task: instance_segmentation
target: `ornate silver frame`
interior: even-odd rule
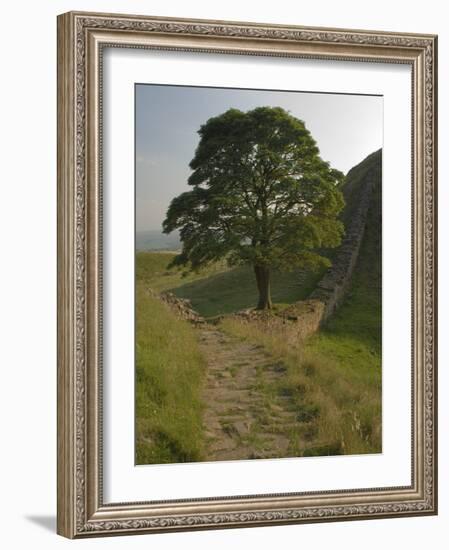
[[[58,533],[69,538],[211,528],[221,528],[437,514],[436,370],[436,251],[436,177],[437,37],[428,35],[281,26],[245,23],[70,12],[58,17],[58,518]],[[163,502],[104,504],[102,497],[101,396],[101,182],[101,59],[104,46],[230,53],[245,55],[283,56],[405,63],[412,67],[413,179],[413,295],[412,484],[406,487],[382,488],[295,494],[228,497]]]

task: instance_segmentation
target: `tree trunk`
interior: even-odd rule
[[[259,299],[257,309],[261,310],[268,309],[272,309],[272,305],[270,289],[270,273],[268,267],[255,265],[254,268],[259,294]]]

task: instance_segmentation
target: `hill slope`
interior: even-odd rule
[[[364,180],[371,171],[375,173],[377,181],[377,185],[374,186],[376,190],[380,185],[382,169],[382,150],[380,149],[365,157],[366,158],[348,172],[342,187],[342,191],[345,198],[346,204],[342,217],[343,221],[347,222],[360,200],[360,195],[363,191],[363,184]]]
[[[326,328],[337,333],[344,328],[374,346],[380,351],[381,338],[382,260],[382,187],[381,183],[382,165],[382,153],[380,149],[369,156],[348,173],[346,184],[343,190],[347,204],[343,217],[348,220],[359,198],[363,180],[369,172],[375,173],[375,183],[372,193],[367,217],[365,230],[358,257],[353,274],[350,288],[341,307],[329,321]]]

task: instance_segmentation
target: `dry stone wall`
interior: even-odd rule
[[[290,345],[295,346],[301,343],[303,339],[317,331],[322,321],[325,304],[319,300],[309,299],[292,304],[280,312],[275,314],[271,311],[245,310],[234,314],[232,317],[242,323],[250,323],[252,326],[257,325],[259,330],[268,334],[282,334],[282,339]]]
[[[368,171],[360,187],[360,193],[357,203],[346,226],[346,233],[342,244],[339,248],[331,266],[312,293],[310,298],[323,302],[324,306],[322,322],[326,320],[336,309],[340,305],[351,282],[353,272],[356,265],[365,230],[366,222],[374,188],[379,177],[378,171],[374,168]]]
[[[178,318],[189,321],[195,324],[200,324],[205,322],[204,318],[202,317],[192,308],[190,300],[181,298],[168,291],[158,293],[148,287],[146,290],[149,295],[162,301]]]

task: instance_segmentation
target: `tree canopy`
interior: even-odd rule
[[[195,269],[225,257],[231,265],[245,263],[253,266],[259,291],[259,308],[271,308],[269,281],[271,269],[287,270],[304,267],[311,268],[330,263],[319,250],[340,245],[343,227],[337,216],[345,204],[339,188],[344,176],[321,159],[317,145],[304,123],[280,107],[260,107],[246,112],[231,108],[221,115],[209,119],[198,131],[200,140],[190,165],[192,172],[187,182],[193,189],[174,198],[169,206],[163,227],[165,234],[179,228],[183,250],[174,263]]]

